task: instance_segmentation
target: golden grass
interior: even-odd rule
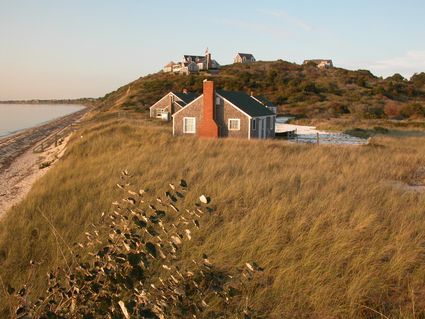
[[[210,140],[186,138],[172,138],[170,126],[143,119],[141,115],[119,118],[114,115],[103,115],[86,124],[81,132],[74,136],[63,159],[37,182],[26,199],[8,213],[0,226],[0,274],[4,281],[20,286],[31,277],[34,292],[40,293],[44,287],[46,269],[64,264],[59,247],[42,212],[69,244],[81,240],[90,224],[98,220],[102,211],[107,211],[120,193],[115,185],[120,171],[125,167],[135,175],[139,185],[158,193],[164,191],[164,185],[182,178],[188,181],[192,194],[206,194],[211,196],[218,213],[210,217],[190,245],[184,249],[183,264],[207,251],[214,264],[230,270],[254,259],[266,270],[250,294],[254,307],[264,313],[266,318],[383,318],[379,313],[392,318],[419,318],[425,315],[425,194],[394,186],[393,181],[408,182],[425,163],[425,138],[375,138],[372,145],[357,147],[292,145],[281,141]],[[29,265],[31,259],[41,264],[31,271]],[[189,196],[184,201],[191,203],[196,199]]]

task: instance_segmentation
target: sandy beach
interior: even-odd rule
[[[0,219],[6,211],[23,199],[37,179],[47,172],[50,167],[64,154],[67,143],[72,133],[70,126],[80,120],[87,111],[86,109],[80,111],[52,121],[42,125],[22,131],[16,134],[0,139]]]

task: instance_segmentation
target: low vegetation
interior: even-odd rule
[[[1,317],[10,317],[8,286],[18,289],[26,284],[25,294],[32,296],[46,295],[47,274],[66,267],[64,260],[72,260],[72,254],[63,246],[86,242],[85,232],[93,233],[93,226],[102,223],[102,213],[107,216],[114,212],[110,202],[123,197],[122,189],[114,186],[124,167],[133,175],[134,183],[146,191],[146,203],[155,202],[158,195],[168,190],[168,182],[186,180],[190,189],[179,204],[191,208],[201,194],[207,194],[213,199],[210,206],[215,212],[204,217],[201,229],[192,232],[192,239],[183,245],[176,261],[180,269],[191,269],[194,260],[199,260],[206,252],[210,262],[221,271],[231,274],[248,262],[256,261],[265,270],[253,279],[245,294],[260,318],[419,318],[425,316],[425,212],[425,194],[417,189],[425,180],[425,139],[420,137],[373,137],[368,146],[332,146],[294,145],[284,141],[211,140],[172,137],[170,127],[145,118],[138,113],[100,113],[84,124],[79,132],[72,137],[66,154],[36,183],[27,197],[4,217],[0,226],[0,283]],[[81,258],[90,263],[89,248],[80,250]],[[246,300],[242,298],[234,304],[235,309],[244,309]],[[161,270],[151,276],[164,276]]]
[[[71,247],[64,241],[58,240],[58,246],[64,258],[65,266],[49,273],[47,295],[35,299],[25,287],[17,290],[8,285],[6,298],[12,313],[18,318],[127,318],[149,318],[154,319],[198,317],[207,318],[229,318],[229,316],[243,316],[247,319],[252,318],[255,314],[245,294],[255,276],[264,270],[254,262],[246,263],[241,271],[236,273],[228,273],[214,267],[205,253],[188,269],[183,269],[178,266],[181,248],[185,241],[191,241],[194,233],[201,227],[203,216],[215,214],[214,210],[207,205],[211,200],[203,194],[191,209],[180,207],[179,203],[189,190],[186,180],[182,180],[177,184],[169,184],[164,196],[158,197],[154,203],[145,203],[146,191],[132,184],[132,177],[127,170],[123,170],[117,187],[121,189],[124,198],[113,202],[114,210],[109,214],[103,214],[99,224],[92,226],[89,232],[85,232],[86,240]],[[71,251],[71,258],[67,259],[62,250]],[[53,233],[62,240],[55,227],[51,224]]]
[[[272,62],[258,62],[248,65],[235,64],[223,67],[218,75],[201,74],[188,76],[158,73],[143,77],[107,95],[102,100],[104,109],[116,104],[123,109],[134,109],[141,110],[145,109],[171,90],[180,91],[184,88],[197,92],[202,92],[202,80],[208,77],[213,78],[218,87],[228,90],[244,91],[248,93],[252,92],[263,95],[279,106],[279,113],[296,115],[301,118],[346,118],[358,120],[384,119],[393,119],[397,120],[408,119],[423,119],[425,115],[425,73],[416,74],[409,80],[397,74],[385,79],[379,78],[365,70],[351,71],[339,68],[334,68],[322,70],[313,65],[299,65],[279,60]]]

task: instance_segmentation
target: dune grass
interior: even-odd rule
[[[153,194],[162,194],[165,185],[183,178],[188,181],[192,194],[206,194],[212,197],[217,214],[209,217],[190,245],[184,248],[182,263],[188,263],[206,251],[215,264],[230,271],[249,261],[256,261],[266,270],[250,293],[252,305],[268,318],[415,318],[425,316],[425,194],[411,191],[401,183],[409,183],[425,163],[425,138],[375,137],[370,145],[357,147],[296,145],[281,141],[210,140],[187,138],[172,138],[170,126],[145,119],[140,115],[120,118],[113,114],[99,116],[84,125],[82,130],[73,136],[66,154],[48,173],[35,184],[27,198],[7,214],[0,225],[0,274],[3,282],[18,286],[28,282],[34,294],[43,292],[47,270],[63,264],[64,242],[53,235],[50,222],[68,245],[83,239],[85,230],[98,221],[102,212],[111,210],[111,202],[120,197],[119,189],[115,186],[120,171],[125,168],[135,175],[136,180]],[[0,291],[4,315],[7,310],[6,297]],[[197,195],[183,199],[191,204]],[[30,267],[30,260],[37,265]]]

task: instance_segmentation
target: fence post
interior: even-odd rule
[[[317,145],[319,145],[319,141],[320,137],[319,139],[319,133],[315,133],[317,134]]]

